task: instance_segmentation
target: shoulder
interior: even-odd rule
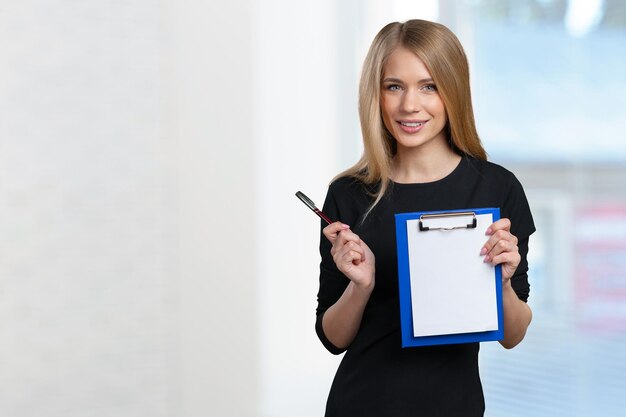
[[[528,236],[534,232],[535,228],[529,204],[522,185],[515,175],[515,174],[502,166],[492,162],[470,159],[470,163],[473,168],[482,175],[487,184],[490,193],[497,193],[502,217],[510,218],[513,223],[511,230],[518,237]]]
[[[495,189],[502,191],[509,191],[518,192],[523,190],[521,184],[513,172],[502,166],[493,162],[485,160],[481,160],[470,157],[466,157],[471,170],[472,170],[480,176],[483,181],[487,181]]]
[[[375,192],[375,187],[369,186],[357,178],[349,176],[343,176],[333,180],[330,184],[328,190],[329,194],[335,196],[339,199],[344,199],[353,200],[353,199],[372,194],[372,192]]]
[[[361,183],[355,178],[348,176],[343,176],[338,178],[337,178],[332,181],[329,186],[329,191],[348,191],[352,189]]]
[[[357,178],[349,176],[345,176],[334,179],[329,186],[325,204],[325,209],[334,214],[345,222],[355,222],[355,218],[360,218],[367,210],[372,201],[373,187],[367,185]]]
[[[487,179],[499,180],[504,181],[509,181],[515,178],[515,175],[510,171],[504,167],[500,165],[490,161],[485,160],[481,160],[470,157],[466,157],[471,168],[481,174]]]

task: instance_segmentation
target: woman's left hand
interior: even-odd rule
[[[502,264],[502,275],[503,283],[509,282],[520,262],[521,258],[517,245],[518,239],[510,233],[511,222],[506,217],[495,222],[488,228],[486,233],[489,237],[479,254],[485,256],[484,261],[495,265]]]

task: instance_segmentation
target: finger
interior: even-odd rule
[[[517,252],[518,248],[516,244],[510,241],[504,240],[499,240],[485,255],[485,261],[489,261],[499,254],[506,252]]]
[[[490,252],[497,243],[502,240],[514,243],[516,246],[517,242],[517,238],[509,232],[505,230],[498,230],[491,235],[481,250],[480,255],[484,255]]]
[[[484,246],[488,249],[488,253],[501,242],[504,242],[516,244],[516,238],[508,232],[501,230],[499,230],[492,235],[487,241]]]
[[[338,236],[339,241],[345,244],[346,242],[351,241],[360,244],[361,240],[359,236],[352,231],[352,230],[348,228],[345,228],[339,232],[337,238]]]
[[[337,247],[341,247],[348,243],[348,242],[352,242],[360,246],[362,243],[361,238],[349,229],[344,229],[338,233],[333,246]],[[365,254],[362,259],[365,260]]]
[[[363,260],[362,258],[362,254],[356,251],[350,251],[345,255],[345,260],[346,264],[351,263],[356,266],[360,264]]]
[[[501,239],[492,249],[489,253],[486,254],[485,258],[485,262],[490,262],[494,259],[501,254],[508,253],[515,253],[519,255],[519,251],[517,246],[512,242],[506,241]]]
[[[361,247],[352,243],[348,243],[343,247],[335,254],[333,258],[337,266],[341,269],[341,266],[350,263],[357,265],[364,261],[364,255],[363,251]]]
[[[336,253],[334,257],[336,263],[341,260],[345,259],[346,254],[350,253],[351,255],[350,259],[354,261],[355,260],[361,262],[365,261],[365,252],[363,247],[355,242],[351,241],[347,241],[344,245],[337,249]]]
[[[340,231],[349,229],[350,226],[342,223],[340,222],[334,222],[325,227],[322,232],[323,232],[324,236],[332,243],[334,243],[335,239],[336,239],[337,235]]]
[[[348,236],[351,236],[345,232],[343,231],[349,229],[343,229],[343,228],[337,232],[334,237],[331,237],[332,246],[331,251],[331,253],[334,257],[334,253],[338,251],[345,246],[346,243],[349,242]]]
[[[521,257],[518,252],[503,252],[493,258],[490,262],[494,265],[503,264],[503,265],[507,264],[511,266],[513,270],[517,268],[521,260]]]
[[[359,265],[362,261],[362,254],[357,251],[353,250],[346,250],[335,256],[335,262],[339,270],[345,273],[353,265]]]
[[[491,224],[488,228],[486,232],[486,235],[491,235],[496,232],[500,230],[510,231],[511,223],[509,219],[507,218],[502,218]]]

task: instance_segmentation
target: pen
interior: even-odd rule
[[[321,218],[329,224],[333,223],[332,222],[323,212],[316,207],[314,202],[310,199],[303,193],[301,191],[297,191],[295,195],[308,207]]]

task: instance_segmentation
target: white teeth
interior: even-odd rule
[[[421,122],[401,122],[402,125],[409,127],[418,127],[423,125],[423,123]]]

